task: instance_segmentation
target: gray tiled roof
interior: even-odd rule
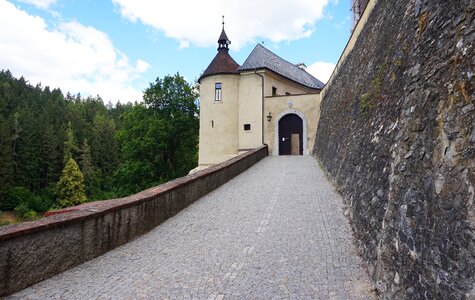
[[[324,84],[304,70],[293,64],[281,58],[260,44],[258,44],[251,53],[244,63],[238,70],[241,71],[259,69],[266,68],[280,75],[307,87],[315,89],[323,89]]]

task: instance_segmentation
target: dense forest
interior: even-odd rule
[[[197,156],[199,121],[196,89],[178,74],[157,79],[144,90],[143,102],[111,105],[105,105],[100,97],[83,97],[79,95],[63,94],[61,90],[29,84],[24,78],[15,79],[9,71],[0,71],[0,211],[13,211],[22,218],[34,218],[37,213],[90,201],[115,198],[128,195],[186,174],[197,165]]]

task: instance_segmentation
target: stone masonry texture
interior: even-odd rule
[[[352,226],[358,241],[358,249],[367,263],[371,279],[384,299],[475,299],[474,279],[475,273],[475,211],[474,202],[475,180],[475,18],[475,0],[452,0],[440,1],[418,0],[404,1],[380,0],[376,5],[358,40],[329,87],[322,102],[314,153],[345,198]]]
[[[334,190],[313,158],[308,156],[266,157],[251,168],[189,206],[148,233],[101,256],[12,295],[8,299],[217,299],[374,299],[369,280],[354,246],[350,226],[343,213],[342,199]]]

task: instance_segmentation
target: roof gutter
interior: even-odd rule
[[[260,77],[261,77],[261,98],[262,110],[261,119],[261,123],[262,129],[261,127],[262,135],[262,144],[266,146],[268,146],[264,141],[264,118],[265,120],[264,111],[264,76],[258,73],[256,68],[254,71],[254,73]]]
[[[278,72],[267,67],[257,67],[259,68],[247,69],[238,69],[242,72],[249,71],[253,71],[253,69],[255,74],[256,70],[265,70],[269,71],[274,74],[282,78],[300,86],[305,89],[317,91],[319,91],[323,89],[324,84],[322,82],[322,87],[312,87],[305,84],[282,74]]]

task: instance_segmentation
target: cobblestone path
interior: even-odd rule
[[[342,201],[325,178],[316,161],[308,156],[268,157],[215,191],[209,194],[150,232],[97,258],[19,292],[8,298],[45,299],[57,298],[72,299],[134,299],[138,298],[157,299],[373,299],[368,278],[353,246],[351,231],[342,211]]]

